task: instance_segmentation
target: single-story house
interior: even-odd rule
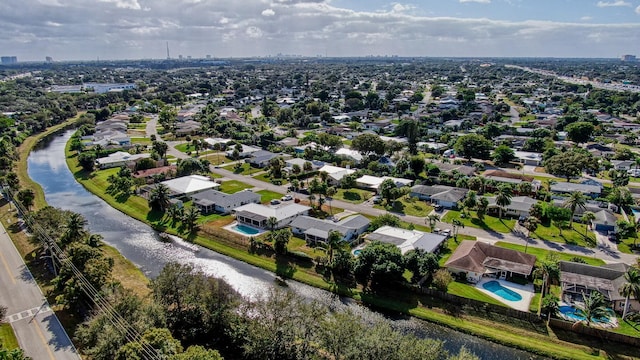
[[[135,178],[143,178],[147,180],[147,182],[152,181],[154,176],[162,174],[166,175],[165,179],[166,178],[170,178],[174,176],[178,168],[174,165],[168,165],[170,166],[165,166],[148,169],[134,171],[132,175]]]
[[[504,207],[502,214],[507,216],[514,217],[528,217],[532,206],[536,204],[538,200],[525,196],[516,196],[511,198],[511,203]],[[500,210],[498,205],[496,203],[496,197],[487,197],[488,203],[488,211],[492,213],[498,214]]]
[[[134,163],[138,160],[146,158],[150,158],[151,154],[147,153],[137,154],[131,154],[127,152],[118,151],[114,153],[110,154],[106,157],[99,158],[95,160],[96,166],[102,169],[112,168],[117,167],[126,166],[127,164]]]
[[[261,195],[250,191],[241,191],[231,194],[224,193],[216,190],[207,190],[191,196],[193,202],[199,209],[201,213],[205,214],[213,212],[217,212],[223,214],[227,214],[237,207],[251,203],[255,203],[257,204],[261,202]]]
[[[293,147],[298,145],[299,141],[299,139],[292,137],[287,137],[283,139],[282,139],[277,142],[277,144],[288,147]]]
[[[558,182],[550,184],[550,191],[554,193],[565,193],[563,194],[572,193],[576,191],[582,192],[585,195],[594,198],[599,197],[601,193],[601,187],[595,185],[583,184],[572,183],[566,182]]]
[[[228,143],[233,141],[232,139],[218,138],[206,138],[203,140],[207,143],[208,147],[213,148],[218,144],[223,145],[221,146],[226,146]]]
[[[239,157],[241,158],[245,158],[250,156],[254,153],[261,150],[260,148],[254,147],[247,145],[241,145],[242,147],[242,151],[239,151]],[[226,152],[226,155],[231,158],[233,155],[234,150],[235,152],[235,146],[231,146],[233,147],[228,148]]]
[[[268,166],[270,161],[281,155],[264,150],[260,150],[250,154],[249,158],[244,161],[255,167],[262,168]]]
[[[347,157],[351,159],[356,163],[360,163],[363,159],[363,158],[362,154],[358,151],[346,148],[340,148],[334,153],[337,155],[341,155]]]
[[[175,134],[178,135],[185,135],[196,134],[200,132],[202,126],[199,122],[192,120],[187,120],[183,122],[176,122],[175,125]]]
[[[475,174],[476,170],[473,166],[461,165],[446,163],[427,163],[427,165],[432,164],[439,168],[442,173],[448,173],[457,172],[467,176],[472,176]]]
[[[234,209],[236,219],[238,223],[260,228],[265,229],[269,229],[270,227],[267,220],[272,217],[276,219],[275,229],[279,229],[289,225],[299,216],[307,216],[309,213],[310,207],[293,203],[275,207],[258,204],[250,203]]]
[[[446,262],[444,266],[451,272],[455,274],[465,274],[467,280],[471,282],[478,282],[485,275],[497,278],[504,279],[515,276],[527,277],[530,276],[536,261],[536,256],[514,250],[508,249],[477,241],[463,240]]]
[[[339,185],[341,181],[344,176],[349,175],[355,173],[355,170],[329,165],[324,165],[317,171],[322,172],[326,172],[328,175],[328,182],[332,185]]]
[[[576,301],[583,302],[583,295],[588,297],[591,292],[599,291],[610,304],[611,308],[622,313],[624,309],[625,297],[620,294],[619,290],[626,283],[624,276],[629,267],[628,265],[621,263],[616,263],[597,266],[573,262],[563,261],[559,261],[559,267],[560,271],[561,299],[569,303]],[[629,309],[633,311],[640,311],[640,301],[632,296],[629,302]]]
[[[369,219],[361,215],[356,215],[348,217],[336,222],[328,220],[319,219],[307,216],[300,216],[293,220],[290,225],[293,234],[304,237],[307,243],[326,242],[330,231],[333,230],[337,231],[343,236],[342,240],[350,242],[366,231],[370,223]]]
[[[442,185],[435,185],[431,186],[427,185],[414,185],[410,191],[409,196],[415,197],[421,200],[426,200],[449,209],[453,209],[457,207],[457,203],[463,199],[469,191],[468,189],[453,187]]]
[[[518,161],[525,165],[539,166],[542,162],[542,154],[534,152],[519,151],[515,151],[514,154]]]
[[[372,190],[377,191],[380,185],[387,179],[391,179],[397,187],[410,186],[413,182],[413,180],[401,178],[390,177],[386,176],[380,177],[368,175],[364,175],[356,180],[356,185],[359,187]]]
[[[386,243],[390,243],[395,245],[400,249],[402,254],[404,254],[411,250],[421,249],[429,253],[437,253],[448,236],[444,235],[424,232],[416,230],[411,230],[388,226],[382,226],[366,236],[366,239],[372,241],[380,241]]]
[[[610,160],[611,164],[615,170],[628,170],[633,169],[631,168],[635,166],[635,162],[631,160]]]
[[[608,232],[610,231],[617,232],[618,228],[617,227],[617,217],[608,209],[602,209],[595,213],[595,218],[592,223],[594,230],[604,232]]]
[[[298,165],[300,168],[301,172],[304,172],[304,167],[305,163],[309,162],[311,165],[311,169],[313,170],[317,170],[323,166],[325,165],[325,163],[321,161],[313,160],[308,160],[301,158],[293,158],[285,160],[285,171],[291,171],[294,165]]]
[[[200,175],[190,175],[160,182],[171,190],[171,197],[176,197],[189,196],[208,190],[217,188],[221,185],[211,180],[208,177]]]

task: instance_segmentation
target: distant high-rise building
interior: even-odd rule
[[[167,40],[166,44],[167,58],[168,61],[170,58],[170,54],[168,42]]]
[[[53,58],[50,56],[46,56],[45,60],[47,61],[45,62],[53,62]]]
[[[0,63],[4,65],[15,64],[18,62],[16,56],[3,56],[1,57],[0,58]]]
[[[181,55],[178,55],[178,59],[181,60],[183,59],[183,55],[179,54]]]
[[[634,55],[622,55],[621,60],[624,61],[636,61],[636,56]]]

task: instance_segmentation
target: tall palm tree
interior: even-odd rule
[[[584,322],[586,326],[590,326],[591,322],[597,320],[601,321],[605,319],[609,319],[611,315],[607,306],[607,302],[604,297],[600,292],[596,291],[592,291],[587,298],[583,291],[584,306],[579,306],[576,312],[581,317],[585,319],[577,322],[576,323]]]
[[[620,295],[625,296],[625,301],[622,318],[624,319],[626,317],[628,310],[629,300],[631,296],[635,297],[638,300],[640,300],[640,272],[637,268],[630,267],[627,271],[624,276],[625,282],[620,289]]]
[[[162,184],[158,184],[153,187],[149,195],[148,201],[150,206],[163,212],[166,210],[169,205],[170,195],[170,189],[166,185]]]
[[[511,188],[511,187],[503,185],[498,188],[498,192],[496,196],[496,204],[498,205],[499,209],[499,216],[500,220],[502,218],[502,214],[504,207],[505,207],[511,204],[512,193]]]
[[[571,228],[573,222],[573,218],[577,209],[579,208],[584,210],[587,200],[584,194],[578,191],[573,191],[563,204],[563,207],[568,208],[571,210],[572,215],[569,224]]]
[[[535,232],[540,222],[536,217],[530,216],[525,219],[523,226],[528,230],[528,232],[527,237],[525,241],[526,241],[525,248],[525,253],[527,253],[527,251],[529,239],[531,232]]]
[[[71,243],[80,240],[86,233],[85,227],[88,223],[86,219],[81,215],[77,213],[71,213],[65,225],[65,231],[63,236],[65,244]]]
[[[454,238],[456,241],[459,229],[465,227],[463,222],[461,220],[457,219],[453,219],[452,222]]]
[[[432,231],[433,231],[434,228],[436,223],[440,220],[440,216],[438,214],[432,213],[425,218],[425,223],[428,223]]]
[[[330,230],[328,234],[327,243],[327,251],[329,259],[329,263],[331,263],[334,255],[334,251],[338,250],[343,249],[347,242],[343,240],[343,235],[339,232],[335,230]]]
[[[189,234],[193,233],[198,227],[197,221],[200,215],[199,211],[196,207],[192,206],[185,211],[182,217],[182,222],[187,229]]]
[[[486,197],[483,196],[478,199],[476,206],[476,214],[478,218],[478,219],[483,220],[485,215],[487,211],[488,205],[489,205],[488,200]]]
[[[266,221],[267,226],[273,231],[277,225],[278,223],[278,221],[276,217],[270,216],[272,217],[268,217]]]
[[[581,220],[585,225],[585,235],[586,237],[587,229],[591,227],[591,222],[596,218],[594,213],[590,211],[585,211],[581,218]]]
[[[328,202],[329,200],[330,214],[331,216],[332,214],[332,208],[331,204],[333,199],[333,197],[337,192],[336,188],[332,186],[330,187],[328,187],[326,191],[326,198]]]

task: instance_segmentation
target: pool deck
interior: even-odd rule
[[[246,225],[242,224],[241,225],[252,228],[258,231],[258,233],[250,235],[236,230],[233,227],[240,225],[235,221],[228,225],[222,228],[230,232],[231,232],[247,237],[257,236],[261,234],[266,232],[266,230],[264,230]]]
[[[503,280],[484,277],[474,286],[480,291],[503,303],[508,306],[521,311],[529,312],[529,306],[534,294],[534,289],[532,284],[522,285]],[[491,281],[496,281],[500,283],[500,285],[513,291],[521,295],[522,299],[518,301],[509,301],[485,289],[482,285]]]

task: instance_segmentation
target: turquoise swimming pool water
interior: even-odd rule
[[[497,295],[506,300],[511,301],[518,301],[522,300],[522,296],[510,289],[503,287],[499,282],[494,280],[483,284],[483,288]]]
[[[357,249],[353,251],[354,256],[358,256],[361,252],[363,250],[359,249]]]
[[[581,321],[585,320],[585,317],[579,314],[576,307],[568,305],[564,305],[559,307],[559,312],[566,318],[570,320],[577,321]],[[592,321],[598,323],[606,323],[610,322],[610,319],[606,318],[596,318]],[[613,317],[613,310],[608,309],[612,315]]]
[[[233,225],[232,229],[243,234],[248,235],[255,235],[259,233],[260,231],[257,229],[244,225],[239,224],[234,226]]]

